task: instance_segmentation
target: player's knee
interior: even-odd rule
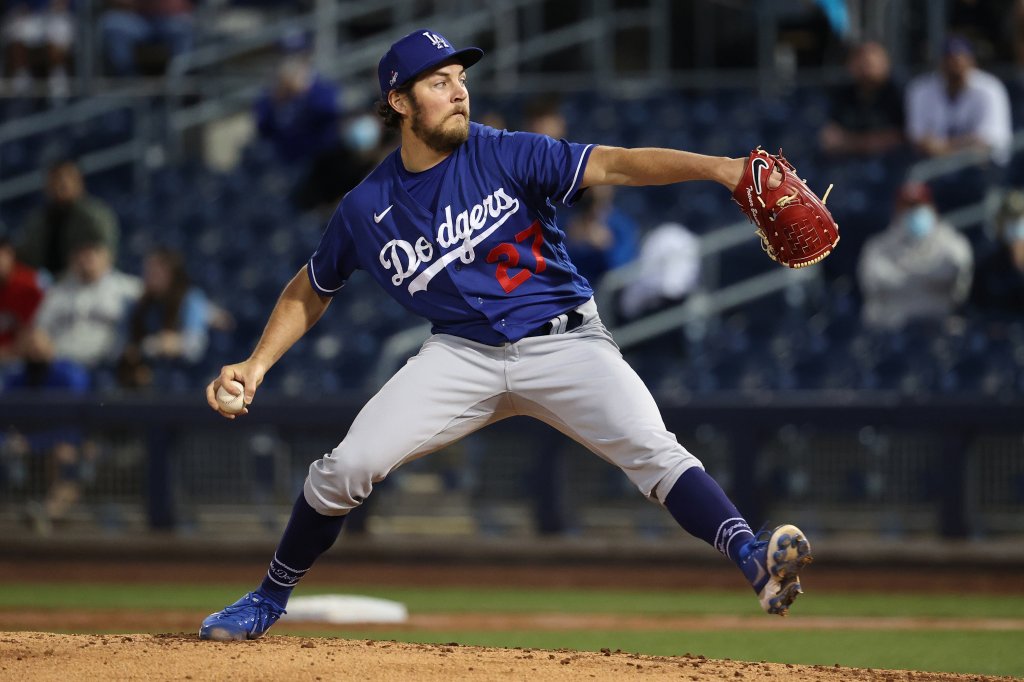
[[[361,504],[372,492],[374,483],[379,482],[387,474],[365,458],[339,457],[337,451],[313,463],[310,467],[307,483],[307,491],[314,499],[310,503],[314,508],[323,507],[317,511],[336,514],[348,512]]]
[[[644,496],[662,502],[678,478],[688,469],[695,466],[703,468],[701,461],[672,438],[671,442],[666,438],[638,445],[636,454],[621,466],[629,478]]]
[[[651,497],[663,504],[668,495],[680,477],[689,469],[694,467],[704,469],[703,464],[694,456],[687,452],[683,456],[673,458],[663,469],[659,478],[651,490]]]

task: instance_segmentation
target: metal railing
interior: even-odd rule
[[[330,80],[350,82],[349,88],[362,94],[364,99],[375,95],[373,75],[379,59],[396,37],[420,28],[424,20],[407,18],[408,3],[395,0],[377,0],[373,2],[321,3],[311,15],[286,20],[228,45],[206,47],[175,58],[168,72],[168,125],[171,144],[176,148],[186,130],[247,109],[266,84],[261,80],[226,89],[218,84],[220,67],[243,55],[273,46],[284,31],[323,31],[327,28],[343,29],[347,23],[362,17],[390,13],[393,22],[386,32],[362,38],[351,38],[344,46],[344,59],[333,59],[330,52],[316,54],[317,70]],[[605,0],[601,1],[602,11],[564,27],[528,37],[519,35],[514,18],[516,11],[540,5],[542,0],[504,0],[481,3],[437,3],[438,12],[430,21],[444,26],[449,37],[472,43],[477,36],[492,35],[497,48],[495,58],[476,66],[476,73],[497,72],[502,78],[491,90],[505,91],[519,87],[519,66],[532,60],[573,47],[589,47],[596,66],[590,86],[611,83],[608,39],[614,29],[645,27],[653,35],[663,32],[664,2],[653,2],[644,10],[616,9]],[[187,105],[182,101],[188,76],[205,69],[213,72],[206,97],[199,103]],[[666,39],[653,37],[649,42],[650,59],[659,74],[667,70]]]
[[[68,127],[82,124],[121,111],[129,111],[132,123],[133,133],[129,139],[84,155],[77,160],[85,175],[131,164],[137,191],[145,185],[145,153],[158,133],[148,101],[153,93],[149,92],[145,96],[129,91],[116,95],[97,97],[81,100],[62,108],[42,112],[0,124],[0,145],[37,135],[43,136]],[[45,182],[45,168],[37,168],[23,174],[9,178],[0,183],[0,203],[38,191]]]
[[[125,86],[110,81],[111,90],[49,111],[30,115],[0,125],[0,145],[28,135],[44,135],[127,107],[132,111],[133,138],[82,157],[84,173],[100,172],[121,165],[134,164],[136,180],[143,181],[147,149],[157,149],[172,160],[181,159],[183,135],[191,129],[249,109],[266,84],[266,73],[241,74],[231,67],[249,55],[272,51],[286,32],[316,33],[316,64],[326,78],[352,81],[351,91],[367,97],[374,93],[372,75],[379,59],[396,35],[411,31],[427,22],[443,25],[450,36],[469,42],[490,35],[497,53],[479,67],[483,73],[494,72],[500,76],[490,90],[503,91],[524,86],[520,73],[523,64],[568,48],[588,49],[596,68],[589,82],[573,76],[574,88],[610,85],[613,49],[609,40],[613,31],[634,27],[647,28],[651,68],[656,75],[668,69],[665,16],[669,9],[665,0],[651,0],[646,9],[617,9],[607,0],[598,0],[595,16],[585,16],[564,27],[521,36],[515,14],[524,10],[536,17],[545,0],[514,0],[475,2],[437,0],[430,18],[416,18],[405,0],[321,0],[311,12],[272,23],[252,33],[201,47],[172,59],[165,78],[156,81],[124,80]],[[364,37],[351,36],[344,46],[344,59],[336,59],[337,35],[349,33],[348,25],[364,17],[390,16],[388,31]],[[43,169],[36,169],[6,181],[0,189],[0,203],[37,191],[43,186]],[[154,97],[164,101],[162,113],[147,110]],[[98,83],[95,74],[90,72],[88,83]],[[559,88],[565,79],[556,79]]]
[[[658,396],[666,427],[701,458],[748,518],[758,521],[780,515],[821,532],[977,536],[1024,533],[1024,496],[1018,484],[1024,474],[1019,402],[978,401],[966,395],[946,400],[877,393],[824,391],[791,393],[722,393],[687,401]],[[328,452],[342,437],[363,404],[364,395],[343,395],[313,402],[272,394],[261,397],[260,408],[241,421],[227,422],[210,411],[199,395],[178,398],[126,396],[73,397],[31,392],[0,396],[0,428],[6,435],[42,433],[57,424],[99,444],[94,476],[83,482],[86,501],[99,515],[111,507],[147,519],[151,528],[174,529],[206,515],[217,520],[198,532],[219,532],[225,510],[254,520],[271,511],[287,511],[311,461]],[[530,514],[522,509],[535,503],[539,488],[526,482],[537,456],[551,456],[567,442],[550,442],[550,432],[536,421],[515,419],[486,428],[475,444],[462,444],[399,469],[371,498],[370,515],[384,519],[400,513],[436,519],[447,501],[457,496],[467,503],[457,512],[468,516],[465,529],[485,526],[488,505],[498,502],[519,505],[518,524],[528,526]],[[651,508],[617,471],[582,450],[562,455],[573,458],[573,486],[549,491],[576,506],[581,516],[590,513],[596,529],[613,532],[600,508],[617,508],[616,527],[647,520]],[[45,452],[36,452],[28,459],[13,458],[0,446],[0,522],[17,518],[19,506],[46,493]],[[455,489],[440,485],[428,489],[403,484],[402,477],[441,479],[459,473],[468,478]],[[673,528],[668,514],[658,516],[666,532]]]
[[[265,73],[241,74],[236,65],[250,54],[270,51],[287,31],[316,33],[316,63],[328,78],[351,79],[350,92],[371,95],[375,63],[394,36],[428,22],[441,25],[457,39],[471,41],[488,37],[493,45],[492,57],[476,68],[497,75],[487,84],[475,84],[479,92],[534,92],[594,89],[637,95],[666,88],[751,87],[766,81],[763,70],[775,68],[774,61],[748,70],[670,69],[672,3],[667,0],[650,0],[638,8],[620,8],[611,0],[593,0],[580,4],[580,15],[568,24],[553,29],[544,23],[546,0],[518,0],[475,2],[464,0],[437,0],[428,6],[429,17],[415,17],[425,7],[400,0],[319,0],[309,13],[279,20],[250,33],[204,45],[171,61],[166,78],[152,81],[107,82],[111,92],[17,122],[42,134],[72,123],[88,109],[96,117],[116,106],[111,99],[150,99],[159,94],[165,104],[163,121],[151,114],[143,123],[137,118],[143,107],[132,106],[137,138],[86,158],[87,174],[133,162],[138,179],[145,173],[145,150],[168,147],[173,159],[182,148],[181,136],[188,130],[247,109],[265,84]],[[645,30],[646,67],[640,72],[623,73],[616,67],[617,32],[637,28]],[[584,53],[589,67],[585,72],[562,73],[523,71],[537,59],[569,49]],[[91,51],[96,45],[94,30],[84,30],[78,49],[83,69],[81,86],[99,83]],[[42,175],[36,170],[13,179],[0,189],[0,202],[40,189]],[[383,16],[391,20],[387,32],[364,37],[351,35],[350,25],[368,16],[378,23]],[[838,67],[796,73],[802,83],[818,84],[838,82],[845,74]],[[92,3],[80,5],[80,25],[90,27],[98,13],[81,9]],[[0,132],[0,145],[21,133],[12,128]],[[711,3],[697,3],[696,13],[706,18]],[[697,48],[698,64],[708,66],[706,49]],[[338,58],[340,36],[344,36],[344,58]]]

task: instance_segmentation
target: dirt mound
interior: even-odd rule
[[[733,661],[707,660],[701,656],[661,657],[606,651],[600,653],[527,649],[500,649],[456,645],[424,645],[368,640],[352,640],[271,636],[255,642],[212,643],[199,641],[195,635],[177,634],[147,635],[70,635],[24,632],[0,632],[0,678],[20,681],[82,679],[206,680],[210,679],[400,680],[479,680],[512,679],[549,680],[620,680],[642,674],[644,680],[723,680],[794,679],[818,681],[849,680],[912,680],[919,682],[946,680],[995,680],[1000,678],[961,675]]]

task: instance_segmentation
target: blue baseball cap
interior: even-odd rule
[[[483,51],[476,47],[469,47],[457,50],[440,34],[429,29],[418,29],[398,40],[381,59],[378,66],[378,74],[382,98],[386,99],[389,91],[402,86],[429,69],[445,61],[454,59],[467,68],[479,61],[483,56]]]

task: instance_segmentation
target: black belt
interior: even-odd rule
[[[556,330],[557,321],[548,321],[527,333],[524,337],[532,337],[543,336],[567,332],[577,328],[584,322],[584,315],[576,310],[572,310],[565,314],[568,317],[564,327],[560,332]]]

